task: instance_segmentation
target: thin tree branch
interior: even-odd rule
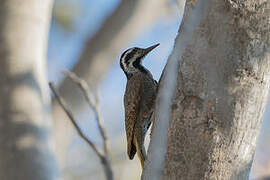
[[[100,158],[104,156],[96,147],[92,141],[85,136],[75,119],[71,111],[68,107],[66,103],[63,98],[59,95],[56,89],[53,84],[53,83],[50,82],[49,85],[51,89],[55,96],[55,97],[65,112],[68,116],[75,128],[77,132],[90,146],[94,151]]]
[[[101,118],[97,104],[92,101],[91,100],[90,96],[89,91],[90,93],[88,85],[82,80],[75,75],[67,72],[64,73],[68,75],[69,79],[70,78],[81,88],[89,105],[93,110],[95,114],[95,118],[97,119],[99,130],[103,138],[104,148],[104,153],[100,152],[94,144],[83,132],[76,121],[71,111],[64,100],[59,94],[53,84],[50,81],[49,85],[55,96],[55,97],[61,106],[68,116],[78,133],[83,140],[85,140],[94,151],[100,159],[105,172],[106,176],[108,180],[113,180],[113,174],[110,162],[108,155],[108,139],[106,135],[105,130],[103,127],[102,123]]]
[[[99,131],[103,139],[104,152],[107,156],[108,152],[108,140],[107,135],[104,128],[103,123],[98,106],[99,99],[97,95],[93,95],[90,93],[90,89],[86,81],[78,77],[75,73],[66,71],[62,71],[63,74],[65,75],[76,84],[77,84],[83,93],[84,96],[91,109],[93,110],[95,117],[96,120],[98,125]]]

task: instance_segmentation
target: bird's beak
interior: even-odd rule
[[[144,49],[143,58],[145,56],[151,51],[158,46],[159,46],[159,42],[158,44],[156,44],[147,48]]]

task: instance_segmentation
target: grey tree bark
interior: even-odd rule
[[[269,12],[270,4],[268,0],[213,0],[205,1],[207,8],[198,27],[194,31],[193,35],[186,45],[183,54],[179,54],[178,61],[177,85],[171,104],[171,112],[167,119],[169,124],[164,166],[159,169],[163,179],[173,180],[216,179],[222,180],[234,179],[248,179],[256,146],[257,139],[268,95],[270,82],[270,16]],[[180,37],[186,35],[182,32],[189,27],[188,19],[193,8],[202,0],[195,1],[187,0],[184,18],[175,43],[179,43]],[[151,155],[159,145],[151,140],[148,155],[148,160],[142,179],[150,179],[149,170],[153,165]],[[158,95],[156,110],[162,98],[160,92],[168,87],[162,86],[166,81],[164,77],[161,81],[161,89]],[[158,133],[154,130],[159,126],[155,122],[153,136]],[[175,45],[174,51],[179,51]],[[160,133],[160,137],[165,135]]]
[[[26,0],[22,1],[12,0],[1,0],[0,13],[0,55],[1,59],[0,66],[0,157],[0,179],[11,180],[22,179],[37,180],[48,180],[57,179],[58,174],[57,167],[54,155],[50,124],[51,124],[49,94],[46,73],[46,63],[45,59],[47,46],[47,37],[50,21],[52,0],[42,1],[44,0]]]

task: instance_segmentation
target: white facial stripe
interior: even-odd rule
[[[137,53],[132,57],[131,61],[130,59],[129,67],[132,68],[133,68],[133,64],[140,55]]]
[[[125,62],[123,61],[125,61],[125,57],[130,53],[132,52],[134,48],[133,48],[129,50],[128,50],[122,58],[121,61],[122,66],[123,64],[124,69],[128,69],[128,67],[127,67]]]
[[[133,48],[129,50],[128,50],[122,58],[121,60],[123,64],[124,62],[124,60],[127,55],[132,52],[134,48]]]

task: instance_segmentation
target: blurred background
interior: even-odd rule
[[[133,161],[128,160],[126,153],[126,144],[124,126],[124,117],[123,96],[126,82],[126,78],[119,65],[119,58],[122,52],[132,46],[145,47],[158,43],[161,45],[145,58],[144,64],[152,73],[155,79],[158,80],[168,57],[172,49],[181,20],[177,5],[174,0],[147,0],[128,1],[114,0],[55,0],[49,37],[48,54],[48,77],[49,81],[55,82],[61,94],[68,103],[85,133],[101,149],[102,141],[98,131],[96,122],[93,118],[93,113],[87,107],[82,95],[76,86],[65,79],[61,73],[63,69],[71,70],[88,82],[93,91],[98,89],[100,100],[100,108],[104,121],[104,125],[109,137],[112,166],[117,180],[126,179],[132,180],[139,179],[141,171],[139,161],[136,157]],[[54,129],[56,140],[56,148],[59,165],[65,180],[86,179],[105,179],[102,167],[99,160],[90,147],[77,135],[68,118],[52,96],[52,109],[54,120]],[[266,109],[252,169],[251,179],[256,179],[270,174],[270,102]]]

